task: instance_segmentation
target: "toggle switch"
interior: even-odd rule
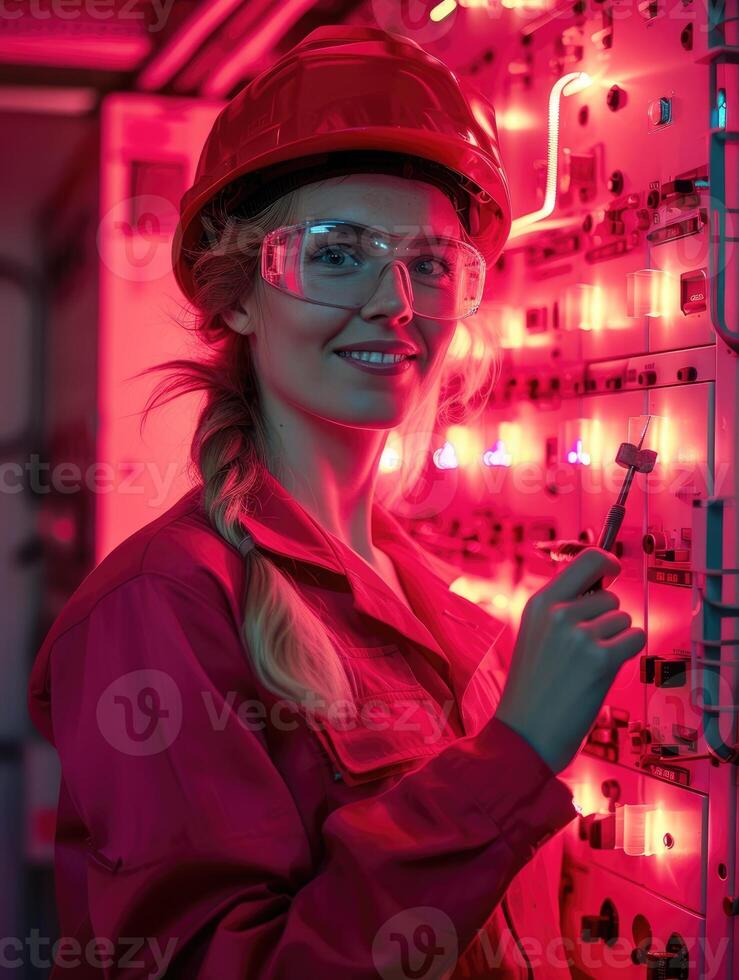
[[[666,125],[671,119],[671,108],[672,106],[671,99],[665,97],[661,97],[649,103],[647,112],[649,121],[652,126]]]
[[[581,920],[581,941],[586,942],[596,942],[600,940],[612,945],[618,937],[619,933],[618,913],[611,899],[606,899],[601,907],[598,915],[582,915]]]
[[[707,309],[707,281],[705,268],[681,274],[680,283],[681,312],[685,315],[691,315],[703,312]]]

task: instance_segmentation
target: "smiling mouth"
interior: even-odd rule
[[[395,364],[407,360],[412,360],[416,359],[416,355],[404,354],[387,354],[375,351],[367,351],[354,350],[350,351],[336,351],[338,356],[368,363],[379,364]]]

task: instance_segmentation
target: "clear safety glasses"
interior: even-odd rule
[[[481,302],[485,279],[485,259],[473,246],[460,240],[426,233],[391,234],[380,228],[337,219],[311,219],[301,223],[280,228],[267,234],[262,242],[261,275],[266,282],[284,292],[312,303],[347,309],[360,309],[369,301],[379,284],[380,277],[390,263],[399,267],[414,314],[433,319],[452,319],[465,318],[476,312]]]

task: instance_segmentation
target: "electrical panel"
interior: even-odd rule
[[[565,829],[559,883],[561,929],[580,980],[672,977],[729,979],[739,975],[737,832],[739,551],[736,518],[739,379],[736,241],[739,237],[739,46],[736,3],[660,0],[524,5],[511,1],[493,17],[493,4],[466,4],[466,15],[432,49],[495,103],[503,158],[513,193],[514,228],[505,250],[488,274],[484,303],[470,321],[460,321],[451,357],[474,358],[477,327],[499,350],[498,380],[478,422],[437,431],[427,474],[428,500],[409,507],[403,522],[424,546],[459,569],[457,589],[515,628],[527,598],[549,579],[567,551],[595,543],[625,475],[618,449],[644,432],[657,459],[652,471],[635,474],[615,550],[623,568],[616,585],[622,606],[648,634],[648,646],[620,671],[582,748],[562,777],[572,788],[579,816]],[[177,355],[183,332],[168,255],[178,199],[193,177],[198,153],[221,104],[124,92],[104,99],[96,145],[76,170],[88,178],[60,190],[59,206],[49,218],[48,242],[57,263],[49,403],[52,457],[77,460],[87,480],[107,480],[112,493],[52,494],[43,507],[49,577],[58,587],[45,614],[50,623],[79,575],[186,490],[185,464],[196,404],[157,413],[142,441],[137,413],[151,385],[131,382],[135,371]],[[396,479],[404,447],[389,445],[381,480]],[[40,835],[48,846],[48,801],[40,800]],[[84,247],[68,254],[63,246],[71,228]]]

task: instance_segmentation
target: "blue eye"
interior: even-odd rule
[[[439,275],[439,277],[443,275],[449,275],[451,271],[450,266],[444,261],[440,259],[436,259],[431,257],[426,257],[419,260],[419,264],[424,263],[436,262],[442,267],[442,271]]]
[[[311,256],[311,260],[314,261],[330,254],[342,256],[347,254],[343,247],[331,246],[326,246]],[[321,263],[332,265],[338,268],[342,266],[334,262],[329,263]],[[356,258],[353,252],[350,257]]]

